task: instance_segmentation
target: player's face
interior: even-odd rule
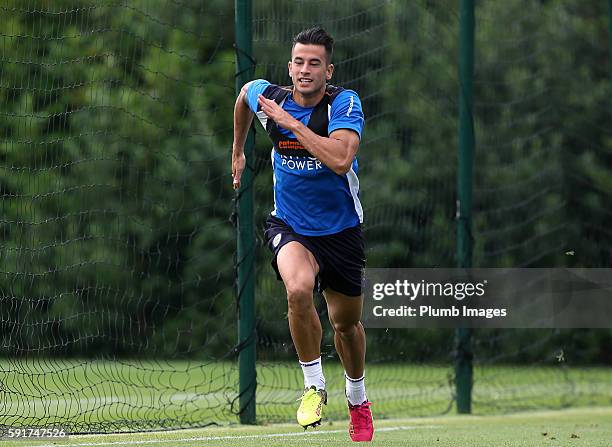
[[[326,81],[331,79],[333,71],[333,64],[328,64],[324,45],[317,45],[296,43],[292,51],[292,58],[288,65],[289,69],[289,74],[297,91],[302,95],[306,97],[321,94],[325,89]]]

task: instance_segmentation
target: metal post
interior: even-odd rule
[[[608,0],[608,27],[609,49],[609,55],[610,75],[610,85],[611,95],[612,93],[612,0]]]
[[[254,139],[252,130],[250,130],[245,145],[246,167],[241,178],[241,185],[238,196],[237,257],[238,261],[237,272],[238,281],[239,343],[239,391],[240,423],[245,424],[254,424],[256,420],[255,402],[256,390],[256,375],[254,282],[255,275],[254,254],[255,247],[253,201],[253,179],[252,162]],[[238,95],[243,85],[253,78],[254,72],[252,53],[252,6],[250,0],[235,0],[236,65],[236,94]]]
[[[474,0],[461,0],[460,7],[460,48],[459,71],[459,133],[458,178],[457,226],[457,254],[458,268],[468,268],[472,266],[472,246],[471,225],[473,161],[474,144],[473,105],[474,39]],[[457,402],[457,413],[471,413],[472,369],[471,329],[462,328],[456,331],[455,371]]]

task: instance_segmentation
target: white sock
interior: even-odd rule
[[[356,379],[350,378],[345,372],[346,386],[345,384],[346,395],[350,405],[359,405],[363,403],[367,400],[365,388],[365,374],[361,377]]]
[[[322,368],[321,357],[308,362],[299,362],[303,372],[304,378],[304,387],[309,388],[314,385],[317,390],[325,389],[325,380]]]

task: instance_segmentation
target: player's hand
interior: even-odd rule
[[[246,164],[246,160],[243,149],[242,151],[234,149],[232,152],[232,169],[233,187],[235,190],[239,189],[241,176],[244,170]]]
[[[263,95],[259,95],[258,102],[263,112],[279,126],[290,131],[290,127],[298,121],[294,118],[273,100],[267,99]]]

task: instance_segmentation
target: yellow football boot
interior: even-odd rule
[[[327,394],[325,390],[317,390],[315,386],[311,386],[310,388],[304,390],[303,396],[299,399],[301,402],[297,412],[297,421],[305,430],[310,426],[314,427],[320,425],[323,414],[323,405],[327,405]]]

